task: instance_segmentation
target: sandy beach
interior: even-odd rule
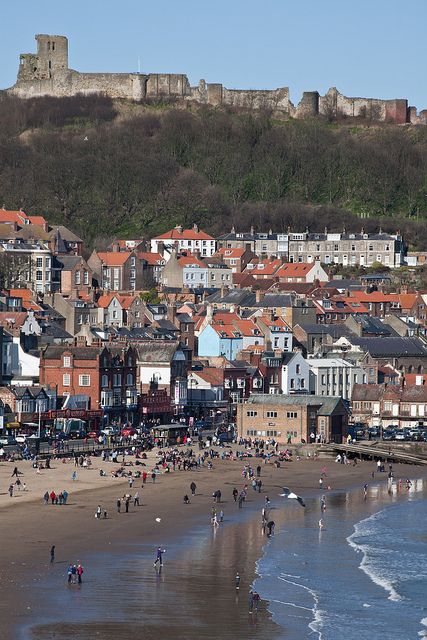
[[[149,479],[142,489],[142,479],[135,481],[131,493],[140,492],[141,506],[131,506],[128,513],[116,513],[116,499],[129,491],[127,479],[111,478],[110,471],[118,466],[94,458],[90,469],[78,469],[76,481],[72,482],[73,462],[52,461],[52,469],[37,474],[28,461],[17,463],[21,481],[26,483],[28,491],[15,492],[12,498],[7,493],[15,463],[0,463],[0,512],[3,540],[0,565],[2,638],[19,639],[84,638],[91,637],[131,639],[144,628],[144,638],[225,638],[273,638],[277,630],[263,602],[257,616],[248,616],[247,594],[255,576],[255,565],[266,539],[261,530],[260,513],[267,494],[278,509],[283,499],[278,497],[281,487],[288,486],[303,496],[320,495],[319,478],[325,468],[324,493],[331,495],[351,487],[362,493],[364,483],[386,483],[386,473],[372,475],[374,462],[359,462],[357,466],[336,464],[332,459],[302,460],[285,463],[279,468],[261,463],[263,488],[260,494],[249,487],[247,501],[240,511],[232,498],[232,488],[242,489],[246,482],[240,474],[246,461],[256,468],[258,461],[254,458],[245,461],[215,459],[211,471],[206,467],[198,471],[178,471],[160,475],[154,484]],[[70,561],[81,561],[85,569],[83,586],[69,589],[65,570]],[[213,490],[221,489],[224,522],[215,533],[210,523]],[[56,493],[65,489],[69,492],[68,505],[43,505],[43,494],[53,489]],[[395,477],[426,477],[426,470],[421,467],[393,465]],[[153,562],[158,544],[167,549],[163,574],[154,569]],[[122,583],[124,574],[132,588],[125,599],[115,592],[115,584]],[[98,503],[108,511],[108,519],[97,520],[94,516]],[[236,570],[243,577],[237,600],[234,584]],[[84,597],[84,619],[72,620],[82,608],[78,600]],[[149,471],[155,463],[155,453],[151,452],[146,462]],[[52,544],[56,545],[55,563],[50,563],[49,551]],[[193,479],[198,487],[193,498],[189,486]],[[190,494],[191,504],[183,504],[184,493]],[[100,477],[99,468],[107,470],[107,477]]]

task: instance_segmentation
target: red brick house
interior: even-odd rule
[[[87,396],[87,409],[92,410],[102,409],[111,420],[135,422],[137,418],[136,370],[137,355],[135,349],[129,345],[111,346],[89,346],[82,344],[77,346],[57,345],[50,345],[42,351],[40,362],[40,378],[41,384],[57,385],[58,395],[67,396]]]

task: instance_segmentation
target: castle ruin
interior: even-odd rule
[[[345,117],[367,118],[374,121],[401,124],[427,124],[427,109],[417,114],[416,107],[409,107],[406,99],[383,100],[368,98],[353,98],[344,96],[332,87],[323,97],[316,91],[304,92],[301,100],[295,107],[289,97],[289,88],[285,87],[269,90],[243,90],[229,89],[218,83],[210,83],[200,80],[197,86],[191,86],[186,74],[96,73],[81,73],[68,67],[68,40],[65,36],[51,35],[36,35],[37,54],[21,54],[17,82],[7,91],[22,98],[29,98],[41,96],[67,97],[79,94],[103,93],[114,99],[124,99],[136,101],[147,99],[170,98],[215,106],[224,105],[249,109],[268,109],[290,117],[305,118],[321,115],[328,118]]]

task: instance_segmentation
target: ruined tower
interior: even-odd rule
[[[18,73],[18,81],[41,80],[47,80],[52,79],[56,74],[65,73],[68,69],[68,40],[65,36],[45,35],[39,34],[35,36],[37,43],[37,54],[22,54],[20,57],[20,65]]]

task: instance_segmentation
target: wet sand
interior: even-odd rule
[[[149,481],[143,490],[139,479],[131,491],[139,490],[142,507],[131,507],[128,514],[115,512],[116,499],[128,491],[127,480],[100,477],[97,468],[113,469],[113,465],[95,462],[92,469],[79,472],[77,482],[71,487],[72,464],[54,463],[57,468],[38,478],[26,464],[17,465],[31,481],[31,495],[15,499],[3,494],[14,463],[0,464],[0,510],[2,538],[0,572],[2,595],[0,603],[1,638],[42,640],[98,637],[125,640],[137,638],[272,638],[284,633],[272,621],[263,602],[258,614],[248,615],[247,595],[255,574],[255,565],[265,541],[260,525],[260,511],[267,493],[278,508],[281,504],[280,489],[284,484],[303,495],[320,494],[318,481],[323,467],[327,467],[326,487],[331,485],[331,491],[354,487],[362,488],[364,483],[386,482],[386,474],[378,474],[372,479],[373,463],[363,462],[354,467],[337,464],[330,460],[285,462],[280,469],[262,464],[263,491],[259,495],[249,487],[247,504],[240,511],[230,495],[234,486],[241,490],[245,482],[240,475],[244,462],[216,460],[212,470],[204,469],[197,472],[179,471],[161,476],[154,485]],[[212,492],[218,488],[222,491],[225,522],[215,534],[210,523]],[[66,569],[69,562],[80,560],[85,568],[84,585],[67,587]],[[70,491],[69,504],[43,506],[41,497],[45,489]],[[426,477],[426,469],[394,465],[395,477]],[[155,549],[160,544],[166,548],[165,565],[161,573],[153,567]],[[185,506],[182,499],[193,479],[197,485],[197,495]],[[109,519],[98,521],[93,517],[98,503],[109,511]],[[236,570],[243,577],[237,602],[234,581]],[[56,562],[50,566],[49,552],[51,544],[56,544]],[[151,468],[154,457],[146,463]],[[259,464],[252,458],[252,466]]]

